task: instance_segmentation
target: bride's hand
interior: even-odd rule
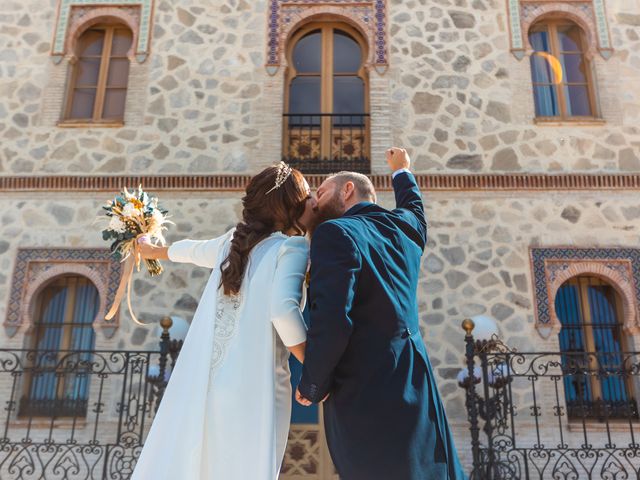
[[[313,403],[301,395],[300,391],[296,388],[295,397],[296,401],[301,405],[307,407],[311,405]]]
[[[157,246],[150,243],[144,242],[139,242],[139,251],[142,258],[145,259],[168,260],[168,247]]]
[[[298,389],[296,389],[295,396],[297,402],[303,406],[309,406],[313,403],[312,402],[302,396]],[[329,392],[319,403],[323,403],[329,398],[330,394]]]

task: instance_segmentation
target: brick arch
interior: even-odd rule
[[[364,65],[367,70],[375,63],[375,33],[371,31],[371,26],[367,24],[360,18],[356,16],[350,17],[345,15],[344,7],[323,5],[321,6],[311,6],[293,14],[292,15],[292,21],[283,26],[281,33],[281,45],[283,45],[281,56],[281,65],[285,67],[288,65],[285,52],[291,38],[299,29],[310,23],[323,21],[346,24],[356,29],[363,38],[368,50]]]
[[[554,279],[549,284],[549,299],[550,325],[546,325],[551,328],[554,333],[558,333],[562,326],[555,309],[555,301],[558,291],[563,284],[572,278],[583,275],[588,275],[596,277],[606,281],[617,291],[621,298],[624,315],[623,322],[623,329],[629,334],[634,335],[640,332],[640,325],[638,321],[638,315],[635,297],[634,287],[629,278],[622,275],[618,270],[608,267],[605,263],[597,262],[581,262],[579,263],[573,263],[567,268],[556,274]]]
[[[80,37],[85,31],[96,24],[108,22],[111,23],[121,23],[128,27],[132,33],[132,43],[127,55],[132,62],[134,59],[139,37],[138,19],[133,15],[127,11],[113,7],[103,7],[92,9],[91,11],[76,19],[70,24],[67,35],[65,51],[73,58],[75,58],[75,48]]]
[[[85,265],[79,264],[61,264],[52,267],[40,272],[29,282],[29,286],[23,299],[20,310],[27,332],[31,331],[35,325],[36,320],[33,316],[33,312],[32,303],[46,286],[54,279],[61,276],[72,274],[82,276],[90,280],[97,289],[99,297],[99,307],[96,316],[91,323],[94,327],[100,324],[106,313],[107,303],[108,287],[99,273]]]
[[[522,20],[522,28],[526,50],[530,53],[534,52],[529,40],[528,33],[531,27],[535,24],[551,18],[564,18],[570,20],[582,29],[586,37],[587,44],[584,53],[587,58],[592,58],[597,54],[598,43],[596,29],[593,20],[581,9],[577,6],[570,3],[551,2],[547,4],[542,4],[537,7],[534,14],[529,17]]]

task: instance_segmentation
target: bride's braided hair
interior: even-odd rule
[[[303,175],[297,170],[292,169],[290,175],[282,182],[278,188],[273,188],[277,181],[282,181],[277,177],[282,170],[281,166],[276,165],[267,168],[252,178],[246,188],[245,195],[242,199],[243,208],[242,219],[236,226],[227,258],[221,263],[221,285],[226,295],[234,295],[239,292],[247,265],[250,252],[258,243],[276,231],[287,232],[292,229],[301,236],[306,233],[305,228],[298,221],[304,212],[306,201],[308,197]]]

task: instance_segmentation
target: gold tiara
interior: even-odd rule
[[[264,194],[266,195],[279,188],[280,188],[291,174],[292,170],[290,166],[285,163],[281,161],[277,166],[278,170],[276,177],[275,185],[268,191]]]

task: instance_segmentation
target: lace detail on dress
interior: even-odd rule
[[[241,304],[241,297],[239,294],[231,296],[225,295],[221,288],[218,291],[217,305],[214,331],[213,352],[210,370],[211,375],[213,375],[223,360],[229,343],[235,334],[238,317],[238,311]]]
[[[222,288],[219,288],[217,292],[217,304],[214,331],[213,351],[210,369],[210,378],[213,376],[220,365],[223,361],[229,344],[237,331],[238,314],[242,299],[241,293],[231,296],[225,295]],[[260,242],[254,248],[254,250],[263,242],[273,237],[279,237],[285,239],[289,237],[281,232],[273,232],[271,235]],[[249,263],[247,271],[251,268],[252,257],[249,257]],[[226,250],[222,257],[226,257]],[[243,282],[247,280],[246,277]]]

